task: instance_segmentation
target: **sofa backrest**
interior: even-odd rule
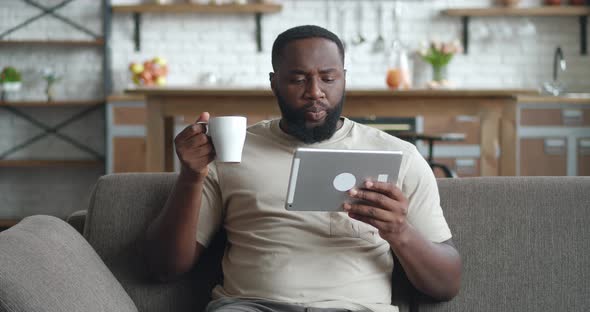
[[[590,177],[503,177],[499,178],[479,178],[439,180],[442,207],[454,235],[453,240],[463,259],[463,279],[460,295],[450,302],[433,304],[422,298],[418,307],[418,311],[587,311],[590,307]]]
[[[210,291],[221,278],[221,257],[224,251],[225,239],[221,232],[202,256],[194,271],[189,273],[179,281],[164,283],[153,281],[147,273],[142,248],[142,241],[146,228],[162,209],[176,179],[176,173],[135,173],[109,175],[100,178],[95,187],[88,211],[84,232],[86,238],[116,277],[142,312],[159,311],[191,312],[201,311],[210,299]],[[409,301],[411,288],[404,273],[397,270],[393,272],[395,288],[392,301],[400,308],[400,312],[409,311]]]
[[[178,281],[167,283],[156,282],[147,273],[143,252],[143,238],[146,228],[163,207],[176,178],[176,174],[162,173],[135,173],[108,175],[100,178],[95,187],[88,211],[84,235],[128,293],[140,311],[201,311],[209,299],[210,289],[218,278],[218,266],[209,266],[220,262],[214,259],[223,247],[219,244],[213,244],[202,257],[203,263],[196,266],[196,270]]]
[[[404,311],[408,310],[408,300],[412,298],[413,311],[585,311],[590,305],[590,298],[587,294],[590,287],[590,177],[489,177],[481,178],[442,179],[438,181],[441,195],[441,204],[454,236],[453,240],[464,261],[462,288],[459,296],[447,303],[432,303],[425,297],[413,292],[399,267],[394,273],[394,302]],[[224,246],[224,237],[220,235],[206,252],[194,271],[188,274],[180,281],[164,284],[152,281],[147,274],[140,243],[146,228],[163,206],[176,178],[174,173],[138,173],[103,176],[97,183],[90,204],[84,235],[121,283],[141,311],[201,311],[209,299],[210,290],[220,277],[220,260]]]

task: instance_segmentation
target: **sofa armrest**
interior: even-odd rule
[[[48,216],[32,216],[24,219],[18,224],[0,234],[0,311],[137,311],[133,302],[113,275],[85,239],[73,228],[61,219]]]

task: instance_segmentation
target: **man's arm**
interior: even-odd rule
[[[354,189],[349,192],[350,197],[366,200],[372,205],[350,204],[344,204],[344,208],[352,218],[372,225],[378,229],[380,236],[388,242],[404,269],[409,279],[416,288],[428,295],[439,300],[449,300],[458,294],[460,287],[462,261],[451,241],[440,243],[434,243],[427,240],[407,221],[408,201],[397,186],[387,183],[366,181],[364,189]]]
[[[181,172],[162,212],[158,217],[148,228],[146,239],[146,244],[148,265],[151,273],[160,280],[164,281],[169,280],[191,269],[198,259],[204,248],[200,243],[196,242],[195,235],[197,228],[203,182],[185,178]]]
[[[181,163],[181,170],[175,185],[161,213],[148,228],[146,235],[147,260],[150,271],[160,280],[169,280],[191,269],[198,259],[205,247],[196,242],[197,227],[202,199],[203,185],[208,173],[208,165],[216,156],[209,138],[205,134],[205,128],[201,125],[194,124],[185,128],[175,139],[176,151]],[[202,113],[198,121],[208,121],[209,113]]]

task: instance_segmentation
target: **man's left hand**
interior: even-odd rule
[[[391,244],[400,239],[409,225],[407,221],[408,205],[408,201],[400,189],[395,185],[390,183],[371,181],[365,181],[364,188],[354,188],[348,192],[349,196],[356,200],[362,200],[362,203],[344,203],[343,208],[348,213],[351,218],[364,222],[373,226],[379,230],[379,235]]]

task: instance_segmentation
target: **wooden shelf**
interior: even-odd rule
[[[31,45],[59,46],[104,46],[104,39],[103,38],[95,40],[0,40],[0,46],[13,45],[24,45],[22,46]]]
[[[0,161],[0,168],[28,167],[94,167],[103,165],[103,161],[90,159],[91,160],[65,160],[61,159],[55,160],[36,160],[4,159]]]
[[[467,54],[469,47],[469,22],[471,17],[494,17],[498,16],[517,17],[579,17],[580,49],[580,55],[587,55],[587,21],[590,14],[590,7],[584,6],[551,6],[529,7],[517,7],[513,8],[496,6],[498,7],[478,8],[471,8],[451,9],[443,10],[442,13],[449,16],[457,16],[462,18],[463,30],[463,41],[464,53]]]
[[[233,4],[215,5],[211,4],[205,5],[201,4],[181,3],[177,3],[175,4],[166,4],[168,5],[152,4],[126,5],[113,5],[111,10],[115,13],[199,13],[237,14],[262,13],[275,13],[281,11],[283,5],[277,4],[243,4],[245,5]]]
[[[0,101],[0,106],[25,107],[41,107],[72,106],[89,106],[98,105],[106,102],[103,100],[82,100],[78,101],[72,100],[66,101],[16,101]]]
[[[282,5],[277,3],[247,4],[226,4],[220,5],[208,4],[177,3],[168,5],[152,4],[124,5],[113,5],[111,8],[113,13],[132,13],[134,21],[134,31],[133,38],[135,45],[135,51],[141,51],[141,13],[174,13],[178,14],[195,13],[222,14],[254,14],[255,18],[257,51],[262,52],[262,28],[261,24],[262,14],[276,13],[282,10]]]
[[[579,16],[590,15],[590,8],[583,6],[542,6],[540,7],[532,7],[512,8],[502,7],[480,8],[450,9],[442,11],[445,15],[454,16],[488,17],[497,16]]]

